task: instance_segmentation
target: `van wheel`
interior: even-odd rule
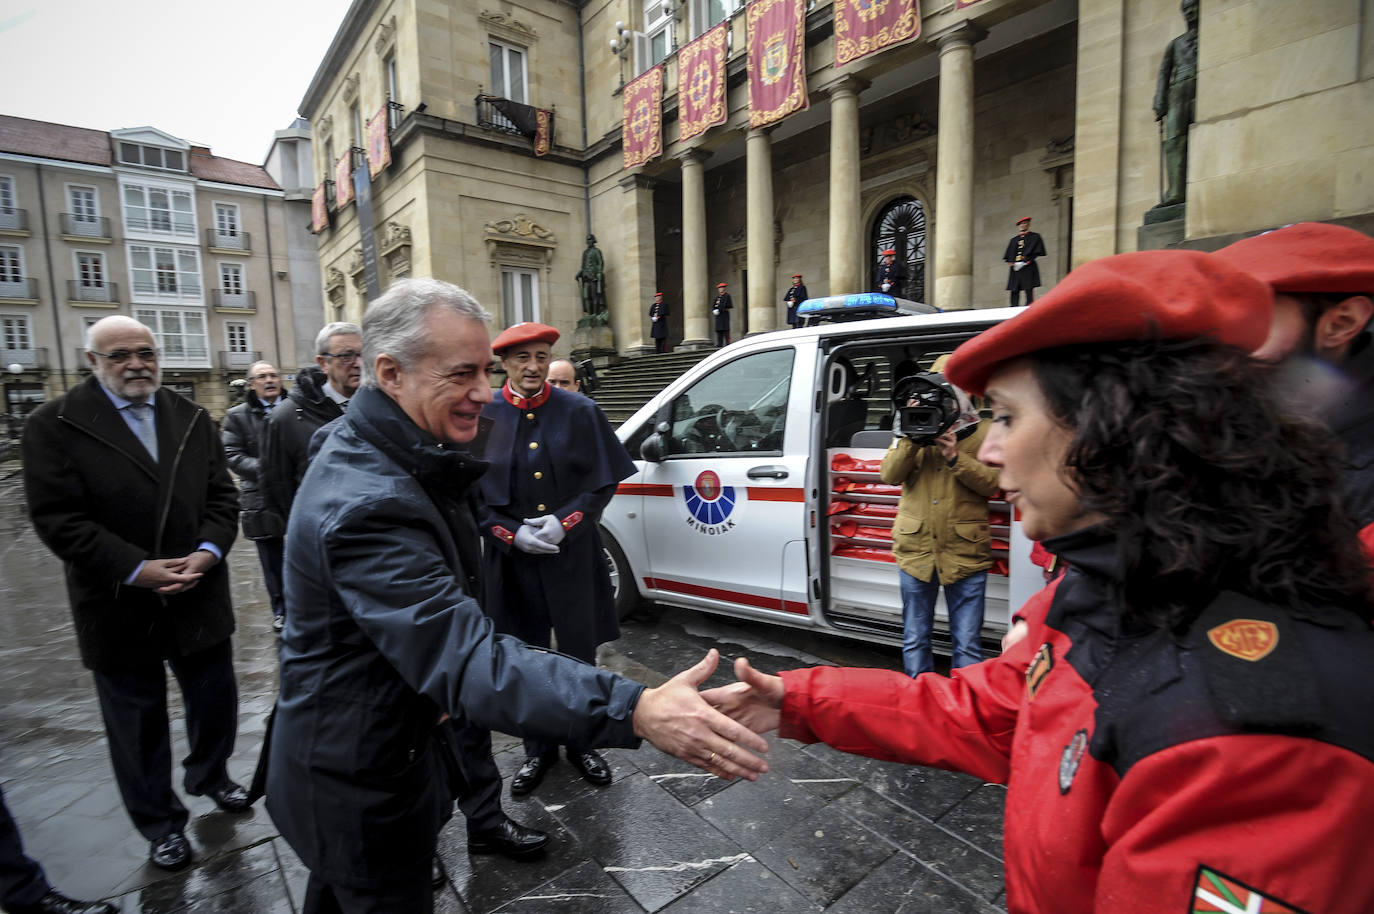
[[[640,602],[640,596],[630,568],[623,552],[612,536],[602,529],[600,533],[602,548],[611,582],[614,604],[618,619],[624,620],[636,609]]]

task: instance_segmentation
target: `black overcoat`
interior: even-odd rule
[[[116,672],[133,664],[201,651],[229,639],[235,628],[226,563],[222,561],[209,568],[195,587],[169,596],[123,584],[143,560],[187,556],[203,542],[211,542],[227,557],[238,530],[238,492],[228,472],[218,430],[203,407],[163,387],[154,398],[159,457],[156,464],[113,405],[94,375],[65,395],[40,406],[27,420],[23,442],[25,488],[31,517],[38,535],[63,562],[82,663],[94,671]]]
[[[727,291],[716,296],[712,304],[712,310],[719,312],[714,315],[714,329],[718,332],[728,332],[730,328],[730,312],[733,307],[732,297]]]
[[[1042,238],[1037,232],[1027,232],[1024,236],[1019,233],[1011,238],[1004,253],[1004,261],[1014,263],[1019,254],[1028,265],[1019,270],[1009,269],[1006,291],[1017,291],[1034,289],[1041,285],[1041,280],[1036,259],[1047,254]]]
[[[654,339],[666,339],[668,335],[667,317],[669,316],[669,307],[665,302],[651,302],[648,313],[651,321],[650,336]],[[660,320],[651,320],[655,317]]]
[[[266,507],[262,489],[261,457],[267,422],[267,409],[258,397],[250,392],[246,400],[227,411],[222,428],[222,438],[228,464],[239,480],[242,528],[246,538],[257,540],[283,537],[285,530],[285,520],[274,511]],[[278,405],[284,405],[287,401],[283,396]]]

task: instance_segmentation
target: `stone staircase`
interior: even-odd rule
[[[692,366],[712,353],[712,349],[663,353],[624,359],[614,366],[598,370],[597,375],[600,385],[593,396],[614,427],[630,417],[650,399]]]

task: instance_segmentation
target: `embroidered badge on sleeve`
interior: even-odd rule
[[[1246,661],[1258,661],[1271,653],[1278,644],[1279,636],[1278,629],[1272,622],[1240,618],[1207,630],[1207,637],[1215,647],[1225,653]]]
[[[1044,643],[1039,650],[1028,667],[1026,672],[1027,702],[1033,700],[1045,678],[1054,665],[1052,649],[1049,643]]]
[[[1186,909],[1191,914],[1310,914],[1304,910],[1266,894],[1203,864],[1198,867],[1190,908]]]

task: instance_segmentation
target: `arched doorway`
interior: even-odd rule
[[[920,201],[909,195],[896,198],[884,205],[875,218],[871,234],[868,288],[873,289],[877,266],[881,261],[881,250],[890,249],[896,250],[896,261],[905,266],[907,278],[898,297],[921,302],[925,297],[926,231],[926,214]]]

